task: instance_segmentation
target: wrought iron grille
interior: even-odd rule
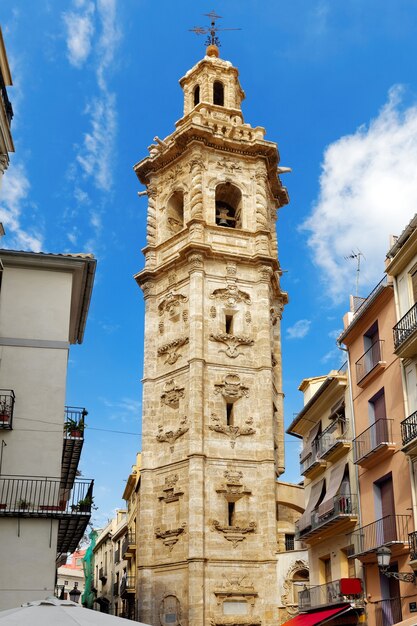
[[[360,358],[356,363],[356,379],[358,383],[370,372],[374,369],[379,362],[383,360],[383,346],[384,340],[379,339],[373,343],[370,347]]]
[[[92,505],[93,481],[83,479],[75,480],[72,490],[64,489],[60,478],[42,478],[7,476],[1,475],[0,480],[0,516],[30,515],[35,516],[58,517],[62,515],[90,514]]]
[[[417,532],[415,531],[409,534],[410,557],[410,561],[417,560]]]
[[[132,592],[135,590],[136,580],[134,576],[125,576],[121,578],[120,587],[120,594],[122,597],[124,593]]]
[[[405,445],[409,443],[417,437],[417,410],[401,422],[402,445]]]
[[[357,515],[358,510],[356,494],[349,494],[345,495],[338,495],[333,500],[333,509],[324,515],[320,516],[317,509],[311,514],[311,525],[296,534],[295,539],[297,540],[304,535],[333,521],[339,517],[353,516]]]
[[[375,551],[381,546],[394,543],[408,543],[408,525],[411,518],[409,515],[388,515],[379,519],[372,523],[360,528],[352,534],[353,551],[350,557]]]
[[[323,606],[334,605],[349,601],[354,601],[356,606],[360,606],[363,602],[363,593],[357,594],[353,596],[347,596],[343,594],[340,580],[336,580],[325,584],[303,589],[298,594],[298,605],[300,610],[304,610]]]
[[[79,407],[66,406],[65,411],[64,432],[66,438],[83,438],[83,436],[85,425],[85,417],[88,413],[85,408]]]
[[[394,348],[395,350],[399,348],[417,328],[417,302],[410,309],[397,323],[393,328]]]
[[[362,459],[366,457],[383,444],[393,443],[392,432],[392,426],[393,420],[382,418],[375,421],[369,428],[364,431],[353,440],[354,448],[354,462],[357,463]]]
[[[0,389],[0,429],[6,429],[11,430],[12,428],[13,416],[15,400],[15,395],[13,390]]]

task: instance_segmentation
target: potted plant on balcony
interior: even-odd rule
[[[0,426],[8,423],[10,419],[10,409],[8,403],[6,399],[3,399],[0,403]]]
[[[93,507],[93,498],[89,496],[88,496],[80,500],[79,501],[76,505],[72,505],[71,507],[73,511],[80,512],[90,512]]]
[[[80,438],[83,436],[84,429],[86,425],[83,421],[78,421],[70,417],[64,424],[64,429],[67,435],[71,437]]]
[[[30,508],[31,504],[31,503],[23,498],[17,502],[17,508],[20,510],[26,510]]]

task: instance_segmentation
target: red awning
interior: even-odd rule
[[[306,613],[300,614],[288,621],[281,626],[314,626],[322,623],[337,615],[347,611],[352,608],[350,604],[346,604],[336,608],[323,610],[310,613]]]

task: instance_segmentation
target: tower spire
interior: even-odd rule
[[[189,30],[194,33],[198,35],[207,35],[207,38],[205,44],[207,47],[207,56],[219,56],[219,52],[218,48],[221,47],[220,41],[217,35],[218,31],[222,31],[241,30],[241,28],[219,28],[216,24],[216,20],[222,19],[222,16],[217,15],[213,9],[210,13],[204,15],[210,18],[211,21],[210,26],[205,27],[197,26]]]

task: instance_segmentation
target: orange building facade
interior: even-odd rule
[[[385,276],[366,299],[352,298],[352,311],[345,316],[345,328],[338,341],[346,346],[349,364],[353,431],[353,461],[356,467],[359,514],[358,526],[350,536],[350,559],[356,559],[362,564],[362,574],[367,602],[367,618],[369,626],[390,626],[412,616],[417,598],[415,583],[411,581],[409,536],[414,530],[412,487],[408,459],[402,449],[401,424],[405,417],[402,367],[401,360],[394,350],[393,329],[397,321],[393,282],[389,276]],[[384,551],[390,559],[389,565],[385,570],[377,564]]]

